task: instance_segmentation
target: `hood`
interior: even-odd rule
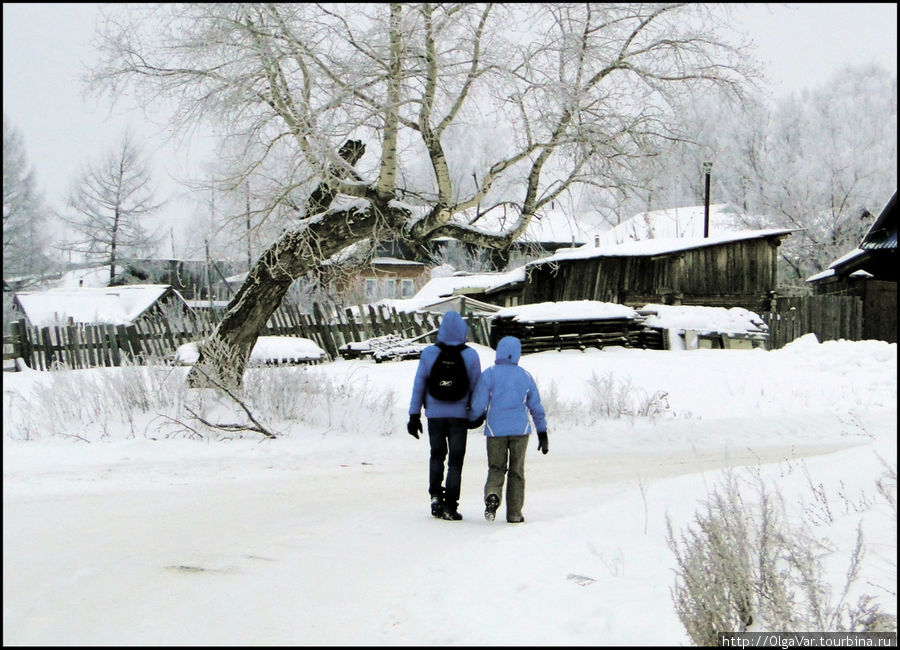
[[[498,342],[496,353],[496,363],[517,364],[521,355],[521,342],[516,336],[505,336]]]
[[[442,318],[436,341],[442,343],[449,345],[459,345],[466,342],[467,339],[468,325],[458,312],[454,311],[448,311]]]

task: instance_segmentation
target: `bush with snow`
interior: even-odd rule
[[[848,596],[858,581],[864,546],[862,524],[858,524],[855,544],[846,562],[845,582],[837,595],[825,575],[825,563],[835,551],[828,539],[817,534],[807,517],[788,516],[781,493],[768,488],[760,476],[755,476],[755,494],[749,494],[741,487],[742,477],[726,471],[724,484],[713,489],[701,510],[695,513],[694,522],[677,537],[667,516],[666,541],[677,559],[676,580],[672,595],[677,614],[692,641],[699,646],[721,646],[720,634],[744,632],[855,632],[896,631],[896,617],[883,612],[872,596],[862,593],[853,603]],[[891,479],[894,486],[894,498],[885,498],[896,518],[896,468],[894,464],[876,483],[880,494],[889,496]]]
[[[16,439],[32,440],[57,436],[91,442],[119,437],[168,438],[172,437],[213,438],[258,436],[246,410],[276,434],[288,434],[296,425],[320,430],[363,431],[386,436],[399,426],[390,407],[395,397],[393,391],[358,382],[351,388],[324,377],[312,375],[308,367],[251,368],[246,371],[243,387],[232,395],[213,388],[188,388],[185,368],[159,366],[138,366],[126,364],[121,367],[45,373],[46,381],[36,383],[28,397],[7,391],[9,420],[5,420],[6,435]]]

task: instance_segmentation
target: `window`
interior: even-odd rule
[[[377,279],[371,278],[365,278],[365,296],[367,300],[376,300],[378,297],[378,283]]]
[[[396,279],[392,278],[387,278],[383,280],[384,292],[384,297],[389,298],[395,298],[396,294]]]
[[[401,298],[409,298],[413,296],[415,292],[415,286],[413,280],[409,279],[401,279]]]

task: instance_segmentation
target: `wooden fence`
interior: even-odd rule
[[[841,339],[854,340],[863,340],[863,302],[858,296],[816,295],[796,298],[778,298],[775,311],[766,312],[759,314],[769,327],[769,349],[777,349],[808,333],[814,333],[820,341]]]
[[[211,334],[218,322],[218,317],[212,312],[202,312],[173,324],[163,319],[146,319],[131,325],[65,325],[41,328],[29,326],[23,319],[4,326],[3,348],[4,369],[13,369],[8,360],[22,358],[29,367],[36,370],[120,366],[124,359],[131,363],[172,362],[178,345],[200,340]],[[392,334],[407,338],[422,337],[423,341],[432,342],[434,337],[427,334],[439,327],[440,314],[403,313],[373,306],[339,309],[314,304],[312,314],[303,313],[295,307],[282,306],[273,315],[259,335],[287,335],[311,339],[334,359],[339,356],[339,348],[344,344]],[[808,296],[800,298],[778,298],[777,310],[760,314],[769,327],[769,349],[778,349],[806,333],[815,333],[820,341],[841,339],[863,340],[863,307],[861,298],[849,296]],[[491,315],[464,315],[469,325],[469,341],[491,346]]]
[[[36,370],[120,366],[124,360],[131,363],[172,362],[178,346],[191,341],[199,341],[212,333],[220,318],[214,312],[198,312],[195,316],[180,318],[178,324],[164,319],[143,319],[131,325],[95,325],[73,324],[37,328],[20,319],[4,329],[4,369],[8,360],[22,358],[29,367]],[[395,333],[405,338],[422,337],[423,342],[434,338],[428,334],[439,327],[440,314],[409,314],[372,306],[340,310],[314,304],[312,314],[303,313],[295,307],[281,306],[270,318],[259,336],[295,336],[311,339],[335,360],[341,345]],[[469,314],[464,316],[469,325],[469,341],[486,345],[490,343],[490,326],[486,316]]]

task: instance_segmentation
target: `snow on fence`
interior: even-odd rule
[[[9,333],[4,333],[4,369],[15,369],[14,363],[6,362],[21,357],[27,366],[36,370],[120,366],[124,361],[140,364],[152,362],[173,363],[177,347],[192,341],[198,341],[210,335],[221,318],[213,311],[202,311],[170,322],[163,318],[145,318],[128,325],[100,324],[72,324],[44,327],[30,326],[24,319],[11,323]],[[322,306],[316,303],[311,314],[303,313],[294,306],[281,306],[270,318],[260,336],[296,336],[312,340],[328,353],[330,359],[337,359],[339,349],[345,344],[393,334],[408,338],[426,335],[438,327],[441,314],[408,314],[384,307],[354,307],[341,310]],[[471,342],[489,344],[489,327],[483,316],[467,314]]]

